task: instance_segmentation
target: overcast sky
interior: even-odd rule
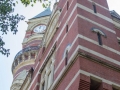
[[[25,20],[19,23],[19,28],[18,26],[19,33],[18,31],[17,35],[12,35],[12,33],[8,33],[8,35],[7,36],[3,36],[3,38],[6,44],[5,47],[10,49],[10,53],[11,53],[9,57],[8,58],[0,54],[0,90],[10,90],[10,88],[12,81],[13,78],[12,77],[11,69],[12,63],[16,54],[22,49],[22,45],[21,44],[23,40],[25,34],[26,28],[27,30],[27,25],[25,21],[29,21],[27,20],[29,19],[40,13],[40,12],[44,10],[40,4],[38,2],[34,7],[30,7],[30,6],[26,8],[19,2],[19,3],[16,7],[15,13],[20,13],[18,14],[22,15],[26,17]],[[107,0],[108,1],[109,9],[111,10],[115,10],[119,15],[120,13],[120,0]]]

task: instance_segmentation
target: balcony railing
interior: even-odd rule
[[[26,52],[33,50],[38,50],[39,48],[39,46],[31,46],[26,48],[25,48],[18,52],[15,57],[14,60],[19,56]]]

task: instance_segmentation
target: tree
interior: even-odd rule
[[[0,32],[2,32],[2,35],[6,34],[10,31],[14,34],[16,34],[18,30],[17,31],[18,23],[22,20],[24,20],[24,16],[22,16],[18,14],[14,15],[13,12],[14,14],[14,9],[17,2],[15,4],[14,0],[0,0]],[[34,6],[34,5],[37,1],[41,3],[42,3],[43,8],[46,8],[50,6],[52,0],[22,0],[20,1],[24,4],[23,5],[27,6],[29,5]],[[0,54],[6,55],[8,58],[8,56],[10,53],[9,49],[7,49],[4,47],[5,43],[3,40],[2,36],[0,34]]]
[[[43,8],[46,8],[50,6],[51,5],[51,1],[53,0],[21,0],[22,3],[26,6],[27,6],[29,5],[34,6],[35,3],[38,2],[42,3]]]
[[[13,12],[14,14],[15,2],[14,4],[13,0],[0,0],[0,36],[1,34],[0,39],[0,54],[2,54],[8,56],[10,54],[9,49],[7,49],[4,47],[5,43],[3,40],[2,35],[6,34],[10,31],[14,34],[16,34],[18,30],[17,31],[18,23],[22,20],[24,20],[24,17],[18,14],[14,15]]]

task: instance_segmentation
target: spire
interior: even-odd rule
[[[114,18],[120,19],[120,15],[115,11],[114,10],[110,11],[111,16],[116,17]]]
[[[51,11],[49,6],[47,9],[37,15],[30,19],[34,19],[42,17],[51,15]]]

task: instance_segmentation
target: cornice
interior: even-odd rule
[[[77,59],[79,57],[86,58],[86,59],[99,64],[103,66],[111,69],[116,71],[120,73],[120,67],[114,65],[106,62],[98,58],[94,57],[94,56],[89,54],[85,52],[83,52],[79,50],[78,53],[77,51],[75,55],[72,59],[64,69],[63,73],[62,73],[56,82],[54,82],[50,89],[51,90],[56,90],[56,89],[61,82],[64,78],[69,70]]]

